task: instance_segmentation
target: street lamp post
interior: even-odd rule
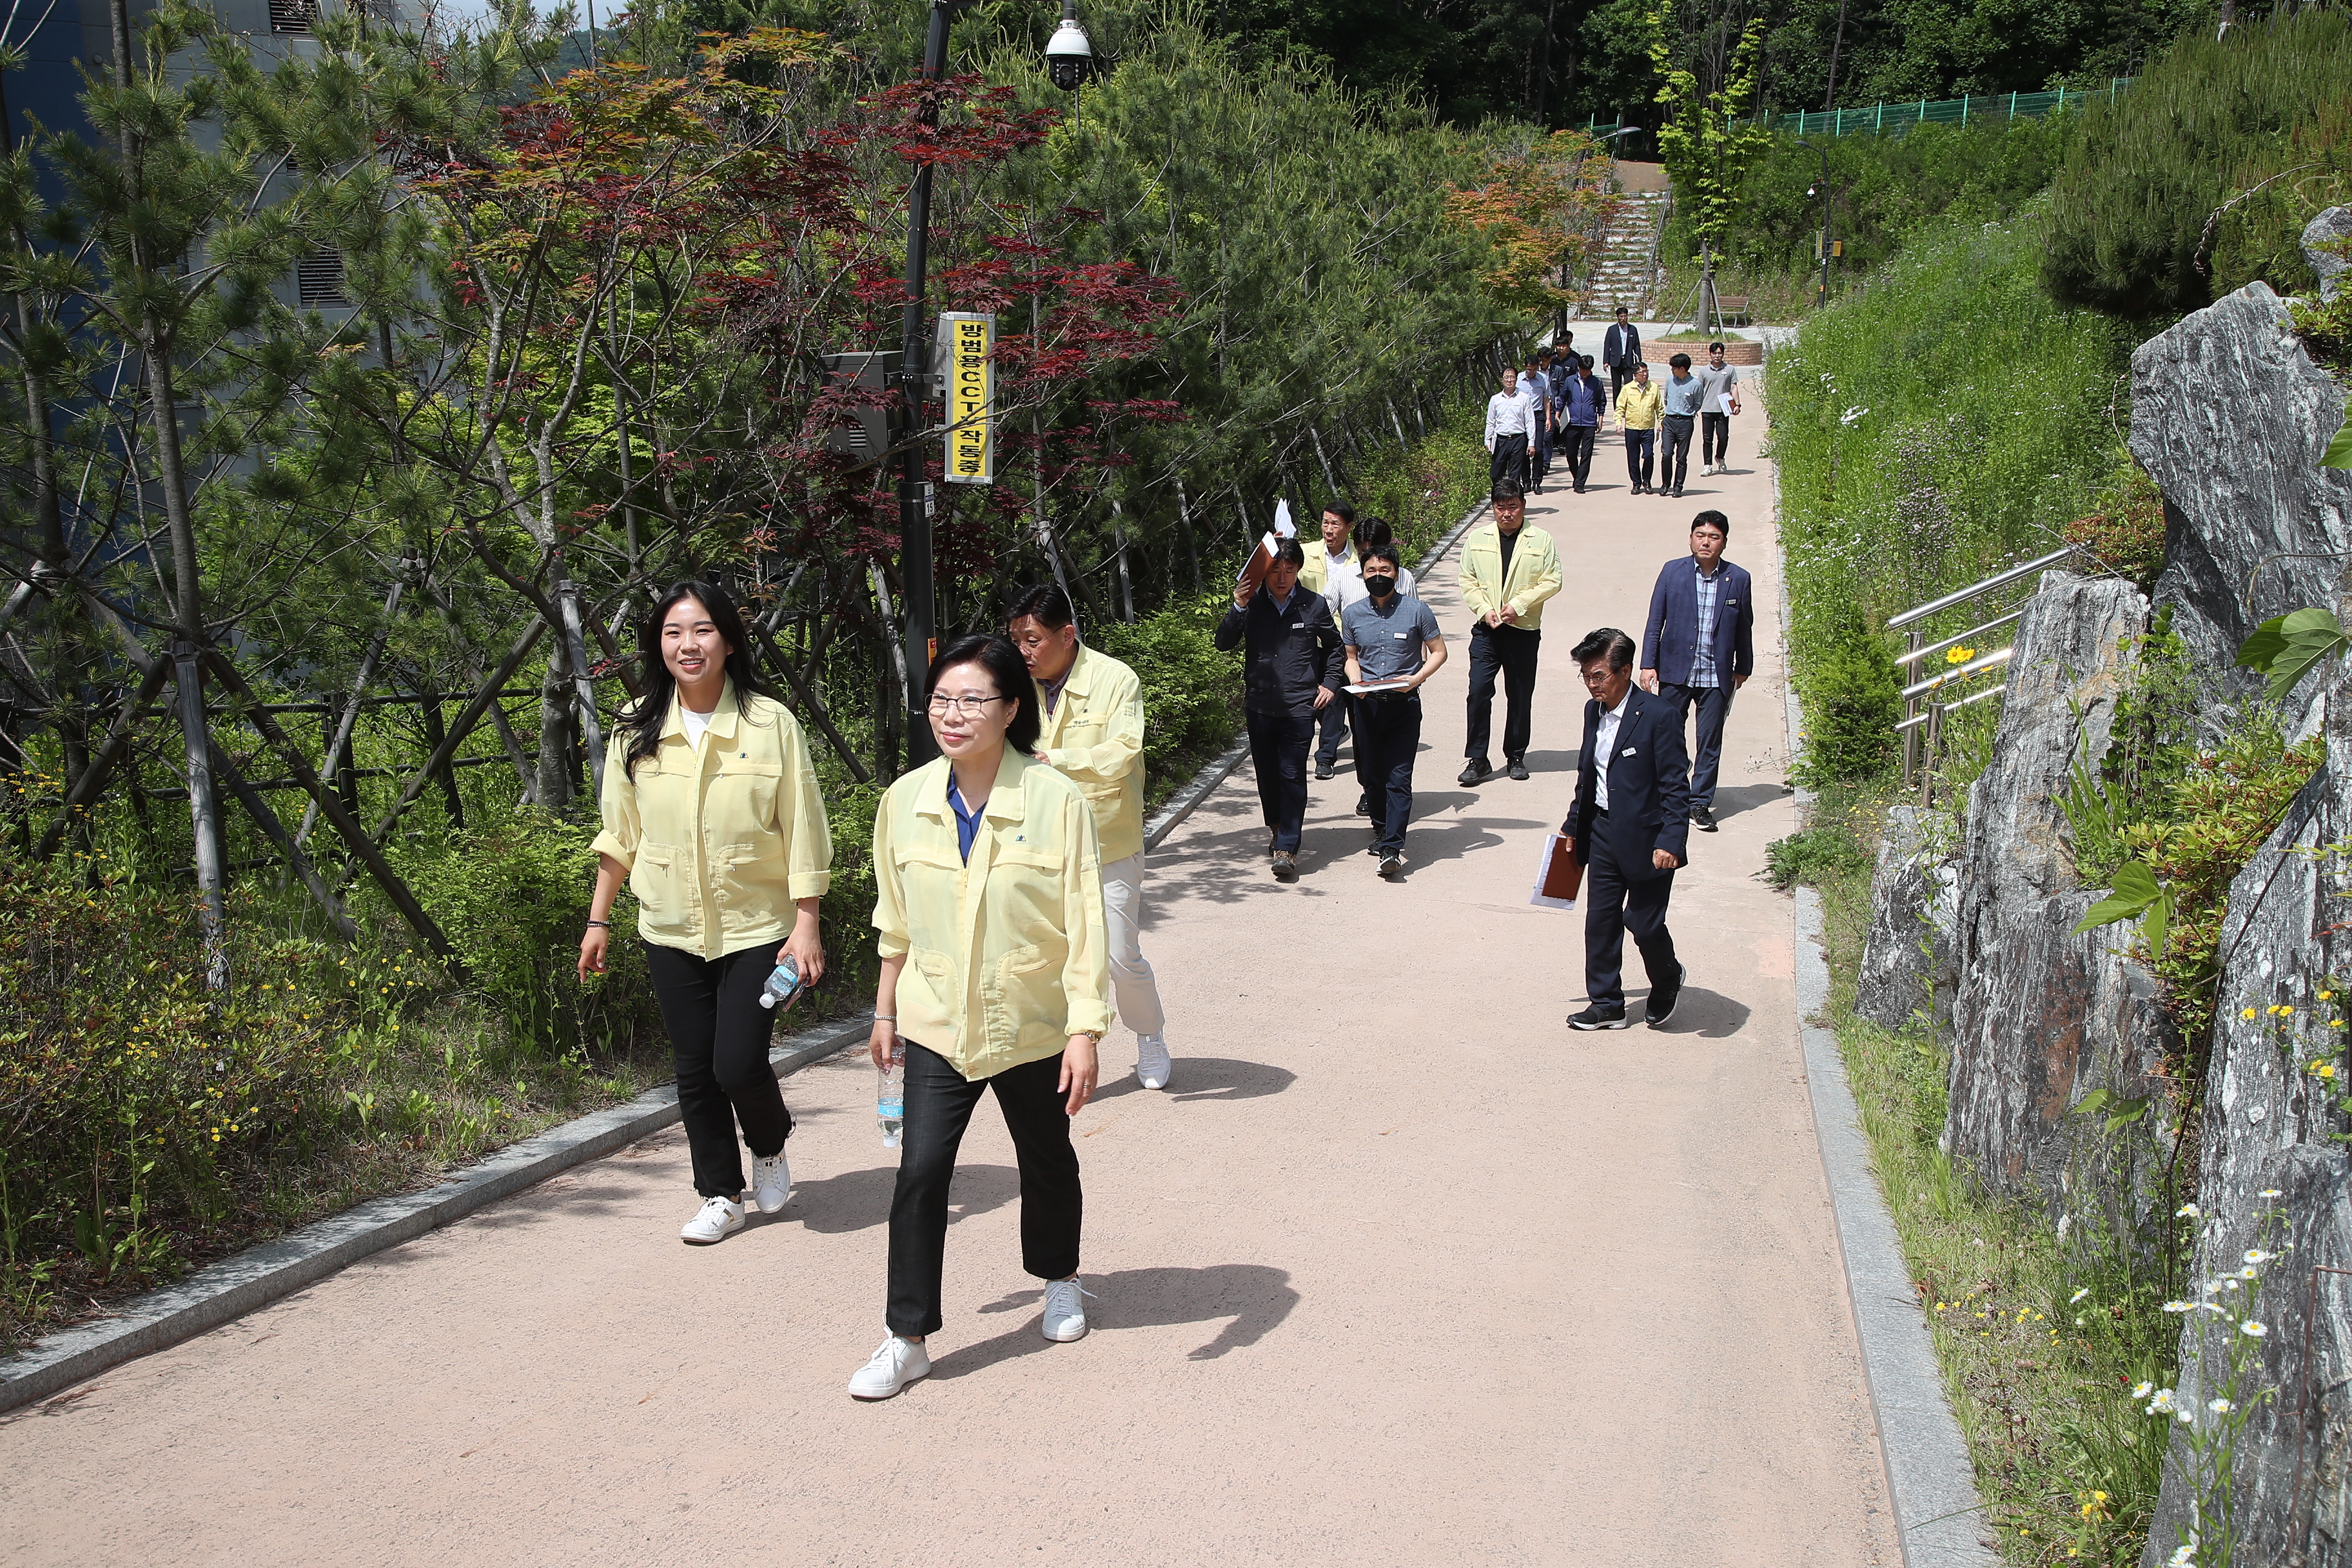
[[[937,619],[931,521],[926,476],[929,443],[919,437],[932,377],[925,322],[931,164],[918,164],[910,186],[900,379],[909,422],[900,459],[899,493],[905,657],[910,688],[907,743],[908,765],[919,766],[937,754],[933,739],[913,699],[937,648]],[[1073,91],[1092,73],[1093,61],[1087,39],[1076,20],[1075,0],[1064,0],[1062,21],[1045,52],[1054,85]],[[931,0],[920,80],[935,84],[945,76],[952,16],[978,0]],[[933,100],[918,110],[921,124],[936,127],[938,109]]]
[[[1808,189],[1808,197],[1818,195],[1822,202],[1822,215],[1819,243],[1821,271],[1816,308],[1826,307],[1829,292],[1831,191],[1829,170],[1829,156],[1825,149],[1800,139],[1795,144],[1815,153],[1821,158],[1822,171],[1817,186]]]

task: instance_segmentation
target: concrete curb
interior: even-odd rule
[[[30,1350],[0,1363],[0,1412],[44,1399],[123,1363],[182,1342],[297,1291],[362,1258],[447,1225],[577,1164],[595,1160],[678,1121],[675,1085],[662,1085],[626,1102],[559,1126],[497,1152],[450,1180],[424,1191],[380,1197],[201,1269],[176,1285],[139,1297],[117,1315],[51,1335]],[[797,1032],[772,1048],[771,1064],[779,1079],[865,1040],[871,1029],[871,1008],[857,1016]]]
[[[1795,983],[1803,1063],[1820,1154],[1831,1195],[1860,1352],[1875,1420],[1893,1516],[1906,1568],[1997,1568],[2001,1559],[1981,1539],[1985,1525],[1969,1454],[1947,1397],[1929,1331],[1871,1155],[1837,1039],[1818,1019],[1830,1002],[1822,904],[1817,889],[1794,889]],[[1791,670],[1785,683],[1789,759],[1794,766],[1804,722]],[[1790,616],[1785,552],[1780,561],[1780,599],[1784,644]],[[1801,826],[1813,802],[1812,791],[1796,791]],[[1774,470],[1775,512],[1779,507],[1778,467]]]
[[[1146,852],[1154,850],[1223,782],[1248,754],[1248,742],[1245,736],[1202,769],[1145,823],[1144,839]],[[1481,500],[1412,569],[1417,580],[1444,558],[1486,510],[1487,503]]]

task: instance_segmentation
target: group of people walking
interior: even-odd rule
[[[1739,411],[1738,370],[1726,363],[1723,342],[1709,344],[1706,364],[1695,368],[1689,354],[1677,352],[1668,360],[1668,376],[1655,381],[1627,310],[1620,306],[1604,335],[1600,361],[1611,378],[1605,395],[1595,373],[1595,356],[1574,352],[1572,332],[1530,357],[1524,368],[1506,367],[1486,410],[1485,444],[1490,455],[1492,484],[1509,479],[1540,495],[1556,457],[1563,462],[1575,494],[1586,492],[1596,440],[1612,413],[1623,435],[1632,492],[1682,497],[1694,435],[1699,439],[1702,477],[1727,472],[1729,418]]]
[[[1088,1330],[1078,1272],[1084,1198],[1068,1123],[1096,1092],[1113,1002],[1137,1039],[1137,1077],[1145,1089],[1165,1089],[1173,1073],[1155,976],[1143,954],[1142,703],[1135,672],[1079,641],[1066,596],[1044,587],[1015,602],[1004,634],[965,635],[941,647],[924,677],[924,713],[940,755],[894,782],[877,807],[872,832],[879,971],[869,1049],[877,1067],[904,1072],[900,1163],[890,1212],[884,1342],[847,1385],[855,1398],[887,1398],[930,1371],[925,1339],[939,1328],[950,1188],[961,1139],[981,1098],[992,1092],[1014,1144],[1021,1175],[1023,1266],[1044,1282],[1043,1337],[1066,1343]],[[701,1206],[680,1232],[688,1244],[717,1244],[746,1225],[746,1204],[773,1214],[790,1201],[789,1116],[767,1056],[777,1015],[761,994],[787,959],[809,985],[825,973],[816,911],[831,879],[831,829],[798,721],[756,677],[740,613],[719,587],[691,580],[667,593],[639,631],[644,689],[616,725],[604,778],[597,878],[577,963],[582,978],[607,968],[614,902],[625,879],[636,899],[638,932],[676,1060],[679,1103]],[[752,1155],[748,1185],[738,1143]]]
[[[1069,1123],[1097,1090],[1113,1011],[1137,1037],[1137,1079],[1158,1090],[1175,1075],[1155,973],[1143,953],[1143,701],[1134,671],[1084,642],[1063,591],[1042,586],[1013,601],[1003,630],[950,640],[924,672],[923,711],[940,756],[891,784],[871,826],[879,967],[868,1053],[878,1068],[903,1072],[902,1148],[889,1216],[884,1342],[847,1384],[855,1398],[887,1399],[930,1371],[926,1339],[940,1328],[950,1190],[961,1138],[982,1096],[992,1092],[1018,1154],[1023,1267],[1045,1284],[1040,1333],[1065,1343],[1088,1331],[1080,1276],[1084,1196]],[[608,966],[614,903],[625,880],[677,1068],[677,1095],[700,1206],[680,1231],[688,1244],[714,1245],[790,1201],[792,1118],[767,1058],[783,964],[814,985],[827,967],[817,910],[831,883],[833,838],[800,725],[756,675],[740,612],[719,586],[688,580],[666,593],[638,630],[643,690],[615,724],[604,776],[596,879],[577,963],[583,980]],[[1573,650],[1588,694],[1576,790],[1563,829],[1586,869],[1588,1007],[1568,1021],[1579,1030],[1627,1027],[1621,948],[1630,931],[1649,972],[1651,1026],[1671,1018],[1685,976],[1664,919],[1691,826],[1713,832],[1712,800],[1730,696],[1751,672],[1753,607],[1748,574],[1721,558],[1730,523],[1712,510],[1694,520],[1690,553],[1661,570],[1640,646],[1612,626],[1589,633]],[[1421,688],[1446,663],[1446,644],[1386,523],[1335,503],[1311,548],[1284,540],[1261,582],[1237,587],[1216,644],[1244,649],[1246,718],[1274,875],[1296,879],[1311,749],[1325,780],[1351,730],[1360,805],[1382,878],[1402,874],[1422,723]],[[1466,785],[1486,780],[1496,680],[1507,703],[1500,749],[1510,778],[1525,781],[1544,605],[1562,586],[1552,537],[1526,523],[1522,488],[1506,474],[1492,484],[1492,518],[1465,538],[1460,583],[1473,620]],[[1695,769],[1683,734],[1698,712]]]

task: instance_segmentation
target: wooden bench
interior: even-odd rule
[[[1720,319],[1726,323],[1749,324],[1750,298],[1746,296],[1730,296],[1717,295],[1717,305]]]

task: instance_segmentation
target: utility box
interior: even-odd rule
[[[899,416],[896,405],[877,404],[854,409],[854,422],[836,425],[826,433],[827,449],[849,455],[860,466],[880,462],[887,456],[898,426]],[[894,389],[901,360],[900,351],[875,351],[827,354],[820,356],[828,389],[847,384],[875,393]]]

